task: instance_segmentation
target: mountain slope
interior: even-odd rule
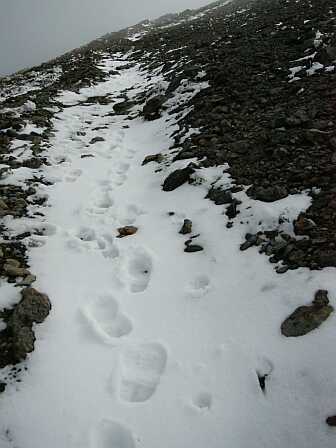
[[[335,132],[335,13],[332,1],[245,1],[220,4],[142,24],[102,38],[46,64],[0,81],[1,212],[2,222],[1,258],[0,401],[0,448],[79,447],[97,448],[168,447],[333,447],[336,382],[334,378],[335,300],[334,172]]]

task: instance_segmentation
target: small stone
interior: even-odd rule
[[[162,162],[163,158],[162,154],[158,153],[159,154],[150,155],[146,156],[142,163],[142,165],[145,165],[151,162],[155,162],[159,163]]]
[[[106,140],[102,137],[95,137],[88,143],[93,144],[94,144],[98,142],[102,142]]]
[[[88,158],[92,158],[95,156],[92,154],[82,154],[81,157],[81,159]]]
[[[119,235],[116,237],[121,238],[128,236],[134,235],[138,230],[138,228],[134,226],[123,226],[125,227],[118,228]]]
[[[202,251],[205,249],[201,246],[196,244],[188,244],[184,250],[184,252],[188,253],[192,253]]]
[[[148,120],[154,120],[160,117],[161,109],[166,99],[163,95],[158,95],[148,100],[143,108],[143,114],[145,119]]]
[[[227,215],[229,219],[232,219],[236,217],[239,212],[239,211],[237,208],[237,207],[240,203],[240,201],[233,199],[232,203],[229,206],[226,211],[226,215]]]
[[[287,267],[289,266],[279,266],[276,268],[276,272],[279,274],[283,274],[287,272],[289,268]]]
[[[329,416],[326,420],[327,425],[332,427],[336,427],[336,415],[332,416]]]
[[[179,169],[174,171],[170,174],[168,176],[165,180],[163,184],[163,191],[172,191],[179,187],[190,180],[190,176],[196,171],[191,167],[189,166],[183,169]]]
[[[179,233],[184,235],[192,232],[192,221],[188,219],[185,219],[182,227]]]

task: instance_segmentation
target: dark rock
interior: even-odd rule
[[[138,230],[138,228],[134,226],[123,226],[125,227],[118,228],[119,236],[118,234],[117,238],[122,238],[128,236],[134,235]]]
[[[310,219],[306,218],[303,214],[300,214],[297,220],[294,221],[294,230],[296,235],[307,235],[312,229],[316,228],[316,224]]]
[[[192,167],[188,166],[186,168],[173,171],[172,173],[168,175],[163,184],[163,191],[172,191],[189,181],[191,176],[195,171]]]
[[[266,380],[268,376],[268,374],[258,374],[258,379],[260,387],[263,392],[265,392],[266,386]]]
[[[235,199],[234,198],[232,202],[229,206],[225,212],[229,219],[232,219],[236,217],[239,213],[238,206],[241,202]]]
[[[163,155],[159,153],[158,154],[150,155],[146,156],[142,163],[142,165],[145,165],[151,162],[154,162],[161,163],[163,159]]]
[[[202,251],[205,249],[201,246],[196,244],[188,244],[184,250],[184,252],[188,253],[192,253]]]
[[[119,115],[126,115],[128,114],[130,109],[134,106],[134,102],[130,101],[126,101],[115,104],[113,107],[114,112]]]
[[[332,416],[330,416],[326,419],[326,423],[327,425],[332,427],[336,427],[336,415]]]
[[[23,326],[21,327],[17,326],[14,331],[12,328],[13,337],[11,347],[11,356],[14,363],[20,362],[26,358],[27,354],[33,352],[34,349],[35,337],[34,333],[31,327]]]
[[[148,100],[143,108],[143,115],[146,120],[154,120],[160,117],[160,113],[163,105],[166,100],[166,97],[162,95],[158,95]]]
[[[8,327],[15,329],[24,326],[30,327],[35,323],[42,323],[46,318],[48,316],[51,309],[51,304],[48,296],[39,292],[33,288],[26,288],[21,292],[22,298],[18,305],[16,306],[9,322],[8,323]]]
[[[6,383],[2,382],[0,382],[0,393],[3,393],[4,392],[7,385]]]
[[[88,143],[90,144],[94,144],[98,142],[102,142],[106,140],[102,137],[97,136],[99,137],[95,137]]]
[[[233,199],[232,194],[230,190],[223,190],[219,188],[211,188],[208,193],[206,197],[207,198],[214,202],[216,205],[220,205],[229,204],[233,202]]]
[[[287,197],[288,193],[287,188],[283,186],[273,185],[265,187],[261,186],[253,186],[247,190],[247,194],[255,200],[259,200],[265,202],[273,202],[283,198]]]
[[[192,221],[188,219],[185,219],[182,227],[179,233],[185,235],[183,234],[188,234],[192,232]]]
[[[321,290],[317,290],[314,300],[310,306],[301,306],[294,311],[281,325],[281,331],[284,336],[289,337],[295,337],[302,336],[312,331],[320,326],[330,315],[334,309],[329,303],[328,295],[327,291]]]

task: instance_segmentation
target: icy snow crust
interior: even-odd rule
[[[146,73],[137,65],[93,87],[82,89],[79,94],[65,91],[57,99],[68,106],[54,120],[55,135],[46,154],[51,165],[43,167],[43,174],[55,184],[40,187],[40,195],[47,195],[49,207],[40,225],[46,229],[43,236],[32,236],[37,247],[30,249],[31,266],[38,279],[36,287],[50,296],[54,307],[48,320],[36,329],[36,349],[29,359],[29,369],[22,377],[22,383],[9,385],[0,400],[0,448],[234,448],[335,447],[335,434],[324,423],[326,410],[335,409],[334,343],[336,335],[335,317],[331,317],[321,328],[301,338],[287,339],[280,335],[280,324],[298,305],[309,303],[318,288],[329,289],[331,301],[336,297],[335,269],[316,272],[300,269],[277,276],[265,257],[257,256],[257,248],[241,254],[239,246],[246,232],[253,231],[254,223],[263,220],[266,229],[273,229],[282,214],[288,223],[311,203],[307,194],[295,195],[271,204],[254,201],[241,192],[236,197],[243,201],[240,219],[248,218],[250,223],[227,229],[224,208],[204,199],[211,184],[230,186],[227,166],[195,170],[196,185],[185,185],[170,193],[161,191],[161,184],[169,172],[185,166],[191,160],[164,164],[158,173],[156,164],[140,165],[146,155],[161,152],[169,159],[170,136],[176,127],[176,117],[167,110],[159,120],[148,122],[123,116],[107,116],[110,106],[77,104],[91,96],[112,94],[117,98],[126,87],[130,98],[150,84],[154,86],[164,82],[159,72],[148,82]],[[204,251],[193,254],[183,253],[186,238],[178,233],[185,218],[191,219]],[[36,220],[7,218],[6,226],[15,230],[37,228]],[[120,53],[101,60],[106,73],[128,62]],[[1,306],[12,304],[17,292],[12,285],[2,284]],[[117,239],[117,227],[134,224],[140,230],[133,237]],[[108,126],[98,132],[106,141],[89,145],[99,126]],[[22,168],[14,172],[19,185],[28,173]],[[258,375],[266,378],[265,392],[260,389]],[[178,93],[168,108],[184,100]],[[207,84],[201,82],[193,87],[195,93]]]

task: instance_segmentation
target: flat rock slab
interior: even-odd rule
[[[300,306],[281,324],[281,333],[287,337],[296,337],[305,335],[317,328],[327,319],[334,310],[334,309],[329,303],[328,295],[327,291],[322,290],[318,290],[315,295],[315,298],[311,306]]]

